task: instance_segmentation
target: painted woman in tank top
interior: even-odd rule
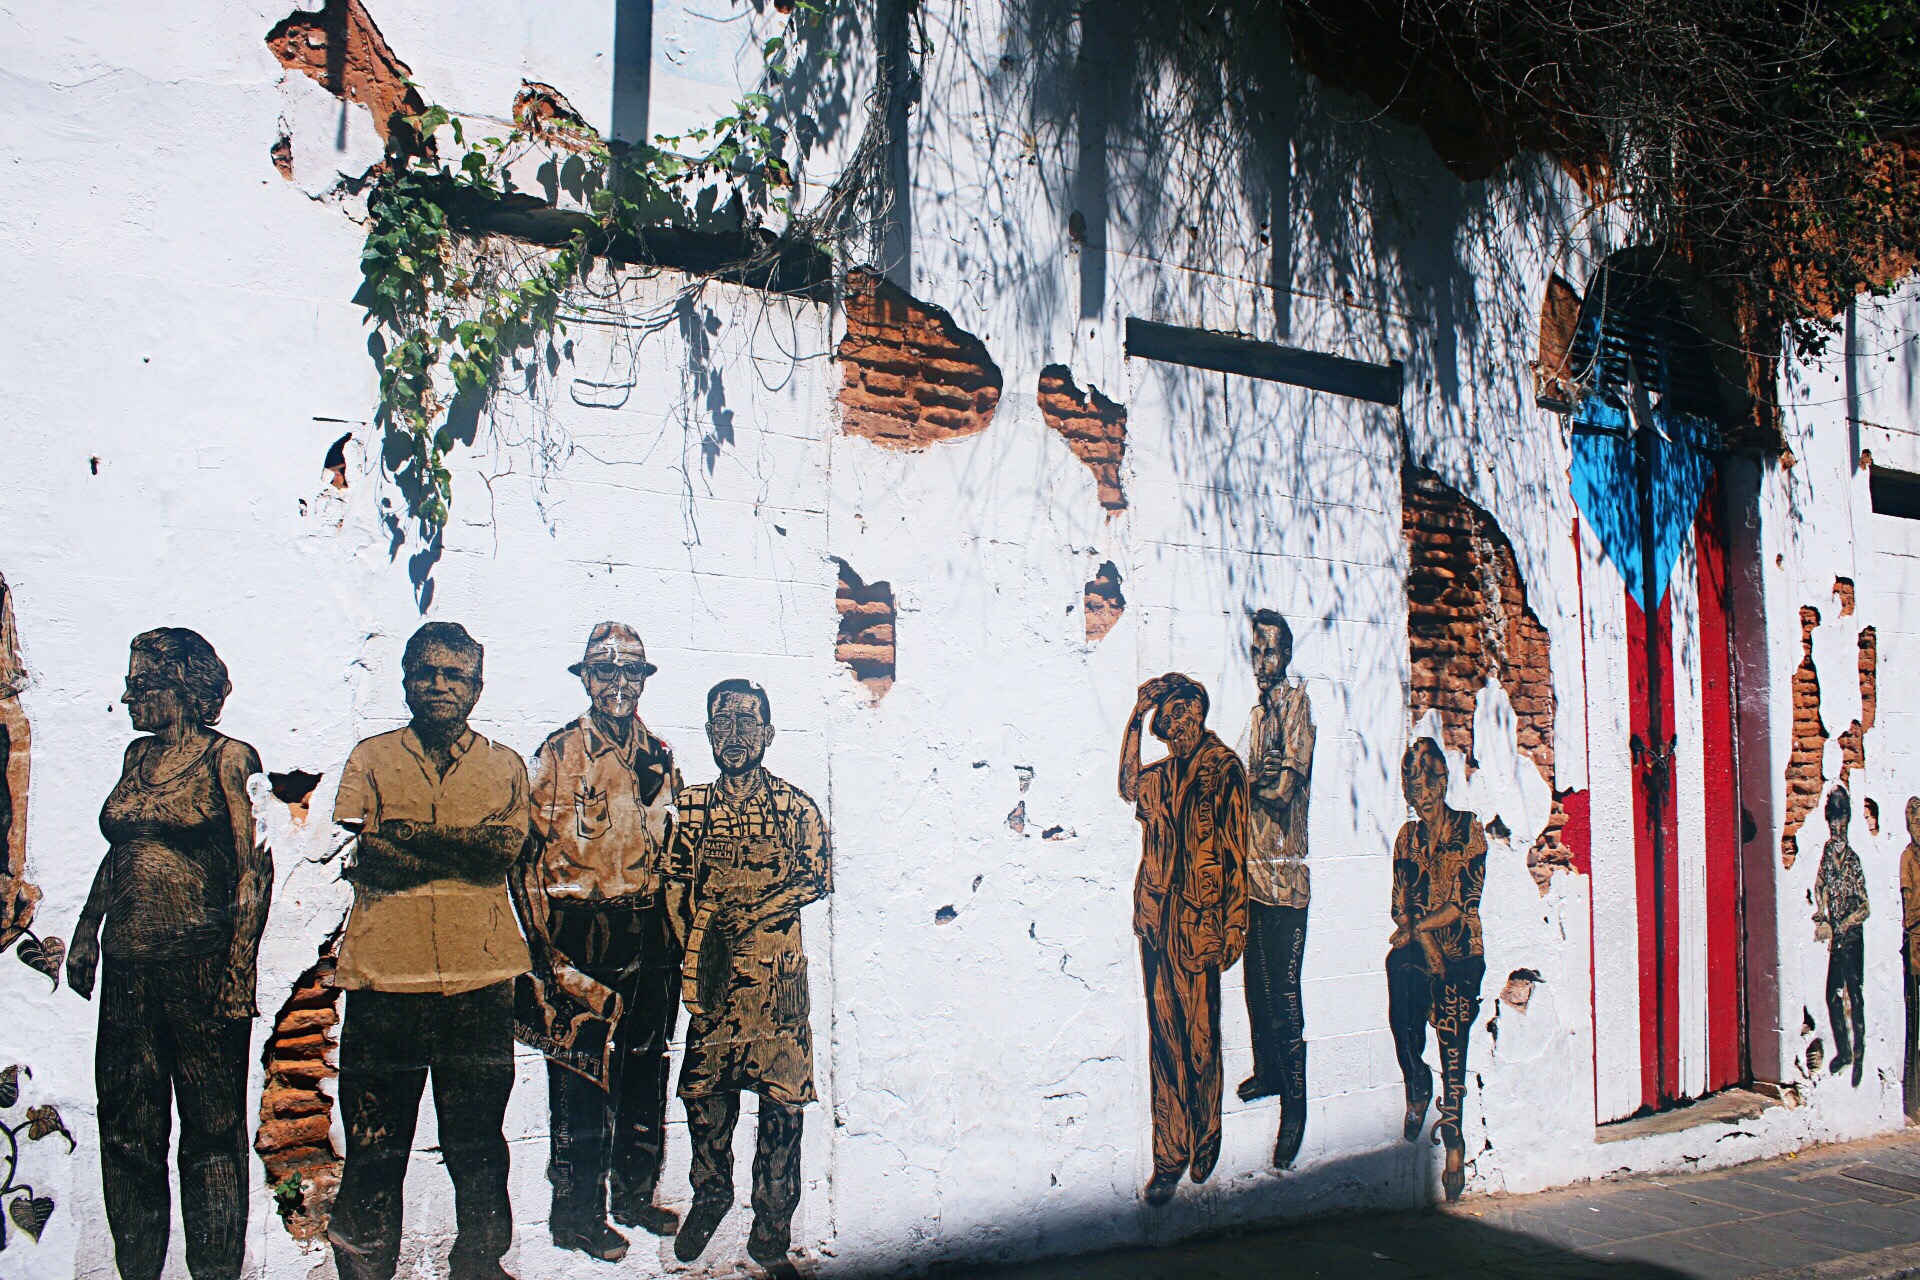
[[[99,818],[108,846],[68,952],[68,980],[75,992],[92,999],[98,974],[101,1016],[94,1058],[104,1199],[121,1280],[160,1280],[173,1210],[166,1176],[172,1111],[179,1112],[178,1173],[187,1267],[194,1280],[237,1280],[244,1262],[248,1172],[245,1091],[258,950],[273,887],[271,853],[256,843],[246,781],[262,767],[254,748],[212,730],[231,687],[224,664],[202,636],[180,628],[162,628],[134,639],[123,701],[138,732]]]
[[[101,810],[100,827],[109,842],[108,896],[102,950],[109,959],[158,960],[194,956],[231,947],[236,870],[231,815],[220,783],[219,764],[223,750],[245,750],[244,745],[218,734],[208,734],[196,754],[169,770],[159,762],[165,751],[159,738],[139,738],[128,750],[125,771]]]

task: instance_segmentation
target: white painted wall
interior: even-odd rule
[[[1111,120],[1104,296],[1080,314],[1089,253],[1065,234],[1082,182],[1070,89],[1076,32],[997,5],[933,5],[914,136],[910,289],[987,342],[1006,388],[987,433],[907,456],[838,433],[834,314],[662,274],[621,284],[624,324],[576,323],[574,359],[532,394],[504,397],[474,449],[456,453],[455,507],[428,614],[465,623],[489,648],[479,727],[525,753],[582,702],[567,667],[594,620],[632,620],[661,668],[642,707],[694,780],[711,776],[699,729],[705,688],[727,675],[765,682],[781,730],[769,763],[829,806],[837,893],[808,914],[821,1104],[809,1113],[798,1243],[826,1273],[1157,1240],[1273,1215],[1431,1199],[1438,1152],[1398,1140],[1401,1103],[1382,978],[1400,754],[1409,736],[1398,465],[1403,450],[1489,509],[1510,538],[1554,651],[1559,777],[1546,779],[1483,728],[1474,782],[1456,762],[1456,799],[1515,828],[1491,849],[1484,913],[1489,973],[1467,1104],[1470,1193],[1529,1190],[1615,1171],[1737,1161],[1896,1125],[1898,805],[1919,787],[1895,665],[1920,616],[1901,571],[1905,534],[1868,513],[1838,354],[1783,370],[1793,468],[1767,467],[1759,508],[1775,763],[1783,767],[1800,603],[1827,617],[1816,646],[1832,733],[1854,716],[1853,635],[1877,625],[1884,679],[1865,785],[1884,815],[1877,843],[1855,828],[1870,879],[1868,1084],[1796,1078],[1802,1102],[1740,1125],[1598,1145],[1593,1104],[1638,1052],[1591,1010],[1596,956],[1619,957],[1624,940],[1590,935],[1604,885],[1561,874],[1543,898],[1524,868],[1543,786],[1594,789],[1596,880],[1604,871],[1601,797],[1623,762],[1587,753],[1578,582],[1561,422],[1531,405],[1529,365],[1547,273],[1584,280],[1631,232],[1592,212],[1558,172],[1522,161],[1495,183],[1460,185],[1409,132],[1289,71],[1274,92],[1290,109],[1250,133],[1155,131],[1155,117]],[[376,375],[366,352],[352,201],[313,198],[372,159],[371,118],[282,73],[261,40],[281,8],[222,2],[181,14],[117,4],[12,7],[0,63],[8,200],[0,286],[17,304],[0,360],[7,463],[0,551],[33,681],[32,875],[44,890],[40,931],[67,936],[103,848],[95,824],[130,732],[117,701],[129,638],[158,624],[201,629],[233,670],[225,730],[258,746],[269,768],[334,772],[355,740],[399,722],[398,650],[422,614],[369,430]],[[1267,1170],[1276,1109],[1231,1100],[1248,1058],[1238,970],[1226,977],[1227,1149],[1213,1181],[1149,1212],[1145,1029],[1129,902],[1139,831],[1112,784],[1119,736],[1138,681],[1177,668],[1209,685],[1216,731],[1237,741],[1253,696],[1242,612],[1266,604],[1289,615],[1318,726],[1306,991],[1312,1116],[1299,1169]],[[612,4],[441,6],[374,0],[373,14],[430,99],[503,118],[522,76],[553,83],[597,123],[607,118]],[[93,1128],[92,1008],[13,964],[0,971],[0,1057],[31,1064],[30,1100],[57,1102],[81,1139],[76,1156],[32,1148],[34,1181],[61,1202],[44,1240],[8,1246],[9,1275],[111,1276]],[[1125,358],[1127,316],[1211,327],[1407,366],[1399,411]],[[280,867],[260,986],[271,1009],[345,906],[319,830],[296,839],[270,812]],[[1126,514],[1107,520],[1089,474],[1038,414],[1037,373],[1053,362],[1130,408]],[[524,1053],[511,1114],[516,1275],[532,1280],[594,1269],[546,1242],[543,1068]],[[833,659],[835,555],[897,592],[899,682],[877,706]],[[660,3],[655,63],[656,123],[692,116],[728,77],[671,50],[752,50],[726,6]],[[1777,889],[1784,1064],[1795,1061],[1803,1005],[1823,1024],[1824,960],[1804,900],[1825,828],[1816,813]],[[1856,417],[1912,433],[1911,343],[1919,312],[1907,296],[1875,311],[1876,355],[1855,360]],[[443,1258],[452,1216],[445,1174],[423,1153],[409,1182],[409,1247]],[[250,1265],[265,1276],[332,1265],[290,1242],[256,1187]],[[1081,587],[1105,559],[1122,570],[1127,615],[1099,646],[1084,642]],[[1492,999],[1518,967],[1545,975],[1524,1013]],[[349,430],[349,489],[325,486],[321,458]],[[672,1255],[644,1236],[622,1271],[658,1275]],[[1858,614],[1841,625],[1828,597],[1837,574],[1859,584]],[[686,1141],[674,1129],[666,1195],[685,1204]],[[744,1243],[743,1207],[708,1253],[722,1271]],[[295,184],[276,174],[267,152],[283,127],[294,136]],[[1158,110],[1171,90],[1146,76],[1137,95]]]

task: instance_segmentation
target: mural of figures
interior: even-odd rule
[[[345,1162],[328,1231],[341,1280],[390,1280],[396,1269],[402,1226],[402,1192],[423,1090],[431,1076],[442,1154],[455,1190],[457,1237],[449,1260],[452,1280],[497,1280],[512,1235],[508,1196],[509,1151],[501,1126],[515,1077],[512,1052],[514,981],[531,967],[505,881],[528,838],[529,782],[520,756],[468,728],[483,685],[483,648],[458,624],[430,621],[409,638],[402,661],[410,725],[363,740],[352,750],[340,776],[334,820],[359,836],[345,875],[356,891],[337,963],[335,984],[347,992],[339,1052],[338,1092],[346,1134]]]
[[[1404,1138],[1417,1141],[1433,1093],[1432,1072],[1423,1059],[1429,1021],[1439,1047],[1442,1093],[1432,1139],[1446,1150],[1441,1184],[1449,1201],[1458,1199],[1465,1185],[1462,1121],[1469,1033],[1479,1008],[1484,964],[1480,911],[1488,845],[1478,818],[1446,805],[1448,773],[1445,755],[1437,743],[1423,736],[1412,743],[1402,759],[1402,787],[1415,816],[1400,828],[1394,847],[1392,913],[1395,923],[1386,964],[1390,1024],[1405,1085]]]
[[[1142,855],[1135,886],[1133,926],[1140,943],[1148,1017],[1154,1170],[1143,1194],[1150,1205],[1169,1202],[1183,1172],[1204,1183],[1217,1162],[1221,1143],[1220,976],[1245,950],[1248,918],[1247,866],[1248,828],[1246,772],[1238,756],[1205,725],[1210,700],[1204,687],[1186,675],[1171,672],[1141,684],[1123,742],[1118,785],[1121,798],[1133,804],[1142,827]],[[1140,760],[1141,737],[1149,716],[1153,735],[1167,745],[1167,756],[1143,767]]]
[[[1851,1084],[1857,1088],[1863,1079],[1865,1043],[1865,1014],[1863,994],[1864,924],[1870,913],[1863,867],[1848,839],[1851,811],[1850,795],[1844,786],[1836,786],[1828,794],[1824,810],[1830,834],[1823,848],[1814,887],[1816,939],[1829,942],[1829,961],[1826,984],[1826,997],[1835,1049],[1829,1068],[1834,1075],[1851,1065]]]
[[[1913,796],[1906,801],[1905,820],[1909,839],[1900,857],[1900,878],[1903,912],[1903,926],[1901,950],[1906,1019],[1903,1061],[1903,1087],[1905,1111],[1910,1123],[1920,1123],[1920,796]]]
[[[677,1021],[680,955],[665,906],[662,872],[680,780],[671,747],[648,730],[637,710],[647,679],[655,670],[636,631],[623,623],[603,622],[591,630],[582,659],[569,668],[584,684],[591,709],[547,738],[530,762],[534,856],[524,863],[528,882],[522,900],[538,976],[521,979],[522,992],[534,995],[545,1036],[535,1044],[549,1054],[551,1233],[556,1246],[614,1262],[626,1254],[629,1241],[607,1223],[610,1187],[613,1219],[664,1236],[676,1232],[678,1215],[653,1203],[664,1159],[669,1045]],[[553,1032],[576,1028],[571,1039]]]
[[[31,924],[40,891],[26,880],[26,833],[30,770],[30,729],[18,697],[29,681],[17,642],[12,596],[4,577],[0,575],[0,950],[4,950]]]
[[[257,844],[247,780],[263,767],[254,748],[213,730],[231,689],[227,669],[206,639],[189,629],[161,628],[134,638],[123,699],[139,736],[127,747],[121,776],[103,806],[99,824],[109,846],[75,930],[66,970],[71,988],[89,999],[101,969],[96,1078],[104,1203],[123,1280],[158,1280],[166,1256],[171,1216],[167,1163],[173,1110],[179,1112],[178,1171],[187,1265],[194,1280],[233,1280],[243,1267],[247,1213],[246,1055],[255,1007],[256,958],[274,884],[271,853]]]
[[[1276,611],[1263,609],[1252,616],[1252,663],[1260,695],[1250,715],[1246,742],[1249,783],[1248,921],[1245,984],[1253,1053],[1253,1074],[1237,1087],[1243,1102],[1279,1094],[1281,1121],[1272,1162],[1277,1168],[1290,1168],[1300,1149],[1306,1122],[1306,1046],[1301,984],[1310,893],[1307,858],[1309,802],[1315,734],[1308,695],[1303,682],[1286,680],[1293,647],[1290,627]]]
[[[830,838],[820,809],[810,797],[762,767],[774,733],[769,697],[758,685],[736,678],[715,684],[707,696],[707,734],[720,776],[714,783],[687,787],[677,797],[679,822],[669,867],[674,908],[687,943],[682,991],[690,1016],[678,1092],[685,1105],[689,1130],[693,1203],[674,1244],[681,1262],[697,1260],[733,1203],[732,1140],[743,1089],[759,1094],[756,1146],[752,1167],[750,1258],[778,1274],[789,1274],[790,1223],[799,1200],[803,1107],[815,1101],[807,965],[802,943],[800,909],[832,892]]]

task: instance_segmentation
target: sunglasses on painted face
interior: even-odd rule
[[[646,666],[641,663],[624,664],[609,662],[597,662],[586,665],[585,672],[594,679],[601,682],[610,683],[622,677],[635,684],[643,682],[647,673]]]
[[[138,676],[125,679],[125,694],[136,695],[163,692],[177,687],[173,682],[162,677],[150,676]]]

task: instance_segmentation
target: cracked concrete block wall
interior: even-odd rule
[[[1403,1097],[1382,976],[1408,737],[1430,732],[1451,749],[1451,799],[1493,827],[1482,910],[1489,981],[1468,1053],[1469,1195],[1747,1159],[1898,1125],[1896,936],[1899,811],[1920,784],[1920,709],[1893,679],[1920,651],[1920,594],[1905,585],[1901,528],[1872,513],[1857,438],[1891,469],[1919,401],[1911,293],[1862,310],[1851,369],[1839,354],[1782,365],[1793,464],[1757,462],[1749,615],[1766,689],[1743,729],[1768,745],[1770,804],[1754,809],[1778,959],[1759,979],[1782,1011],[1778,1061],[1807,1063],[1799,1009],[1821,1009],[1826,957],[1806,905],[1817,856],[1778,866],[1783,835],[1814,853],[1827,835],[1817,808],[1787,832],[1788,766],[1879,800],[1882,833],[1854,828],[1875,904],[1868,931],[1869,1080],[1860,1087],[1786,1070],[1789,1100],[1737,1127],[1598,1141],[1596,1040],[1621,1033],[1594,1004],[1594,966],[1627,946],[1589,923],[1617,884],[1553,868],[1560,809],[1627,777],[1625,736],[1588,704],[1606,659],[1584,614],[1566,431],[1533,379],[1598,263],[1631,235],[1557,173],[1524,162],[1463,188],[1407,129],[1339,109],[1314,81],[1281,67],[1292,112],[1151,128],[1115,96],[1104,153],[1055,91],[1119,81],[1127,51],[1029,27],[1016,5],[922,5],[929,47],[892,214],[906,252],[830,306],[656,269],[593,268],[593,317],[535,383],[507,385],[451,459],[454,514],[438,547],[422,543],[384,466],[359,267],[365,230],[356,196],[407,90],[485,124],[611,119],[615,22],[609,6],[505,0],[484,8],[326,1],[267,12],[110,5],[82,28],[52,5],[15,12],[0,155],[33,194],[0,280],[32,306],[0,404],[11,424],[0,562],[35,679],[7,704],[33,723],[26,871],[41,892],[35,931],[68,937],[104,849],[98,818],[132,734],[120,704],[130,637],[159,624],[200,629],[232,670],[222,731],[257,746],[269,774],[321,778],[305,805],[263,776],[256,803],[277,863],[249,1055],[249,1277],[327,1271],[309,1198],[345,1144],[329,1099],[323,945],[348,908],[330,792],[355,741],[405,723],[398,657],[421,618],[462,622],[488,649],[476,728],[524,755],[586,706],[570,664],[599,620],[633,623],[657,666],[640,706],[691,782],[713,778],[704,697],[715,681],[746,676],[767,688],[778,730],[767,763],[822,803],[835,843],[835,893],[803,914],[820,1101],[807,1110],[795,1257],[816,1276],[980,1263],[1175,1238],[1291,1215],[1425,1203],[1438,1192],[1434,1150],[1399,1139]],[[1238,744],[1256,698],[1248,618],[1258,608],[1285,616],[1317,731],[1310,824],[1313,895],[1303,966],[1310,1124],[1297,1168],[1274,1173],[1275,1104],[1227,1097],[1220,1168],[1159,1211],[1141,1208],[1152,1161],[1145,1001],[1131,908],[1141,826],[1114,786],[1118,751],[1140,681],[1175,670],[1206,684],[1215,732]],[[10,1240],[6,1274],[33,1280],[112,1274],[99,1177],[94,1008],[17,962],[0,969],[0,1018],[81,1148],[31,1171],[61,1205],[39,1244]],[[1127,355],[1132,317],[1404,366],[1395,408]],[[655,124],[735,101],[777,9],[722,23],[678,0],[655,5]],[[545,1064],[521,1049],[510,1103],[512,1274],[537,1280],[581,1273],[549,1235]],[[415,1139],[402,1270],[437,1275],[451,1243],[452,1207],[431,1106]],[[1243,966],[1223,974],[1222,1050],[1229,1087],[1252,1071]],[[670,1104],[662,1201],[684,1210],[692,1198],[684,1110]],[[800,194],[814,195],[858,140],[828,119]],[[738,1205],[712,1244],[707,1273],[741,1264],[750,1213]],[[859,46],[843,61],[845,102],[864,102],[872,66]],[[678,1267],[647,1237],[622,1273],[658,1277]],[[1796,679],[1822,699],[1795,757]],[[303,1203],[283,1222],[272,1189],[300,1173]],[[1855,584],[1850,616],[1830,601],[1839,577]],[[743,1118],[735,1186],[750,1185]]]

